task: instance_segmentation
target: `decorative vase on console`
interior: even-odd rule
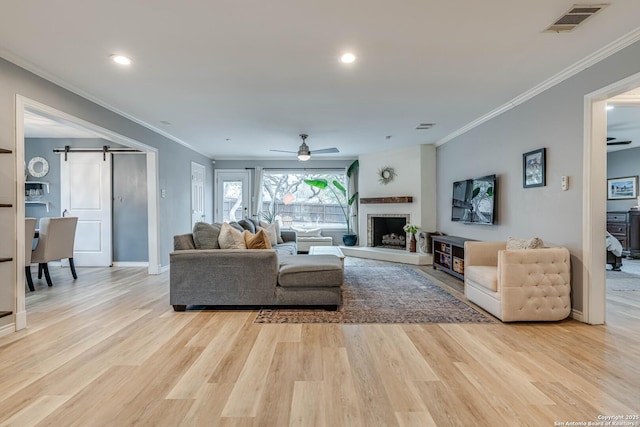
[[[406,224],[403,228],[405,232],[410,234],[409,247],[409,251],[412,252],[416,252],[416,239],[415,235],[420,227],[415,225],[410,224]]]

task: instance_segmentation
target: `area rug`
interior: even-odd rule
[[[627,272],[621,271],[617,271],[607,270],[606,275],[607,290],[616,291],[640,291],[640,276],[636,274],[632,274]]]
[[[343,289],[343,304],[336,312],[323,309],[261,309],[254,323],[343,323],[347,324],[392,323],[495,323],[496,320],[478,311],[434,284],[422,274],[408,266],[372,261],[352,261],[346,259]]]

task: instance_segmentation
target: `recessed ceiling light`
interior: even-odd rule
[[[352,53],[345,53],[340,57],[340,61],[345,64],[352,63],[356,60],[356,56]]]
[[[110,57],[112,61],[113,61],[121,65],[130,65],[132,61],[131,60],[131,59],[125,56],[121,55],[111,55]]]
[[[614,106],[612,105],[607,105],[606,108],[606,110],[610,110],[614,109]]]
[[[161,120],[160,123],[164,125],[171,125],[171,122],[165,120]]]

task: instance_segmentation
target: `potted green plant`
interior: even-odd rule
[[[347,232],[343,236],[343,243],[347,246],[354,246],[357,241],[357,234],[352,233],[351,222],[351,212],[353,204],[357,201],[358,195],[358,191],[349,198],[345,187],[338,181],[334,179],[331,183],[324,179],[305,179],[304,182],[309,185],[324,190],[329,189],[334,195],[342,210],[347,228]],[[347,173],[347,177],[350,178],[357,169],[359,165],[358,159],[349,166]]]
[[[409,248],[410,252],[416,252],[416,242],[415,235],[420,227],[412,224],[406,224],[403,228],[403,230],[411,235]]]

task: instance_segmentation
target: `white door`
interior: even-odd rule
[[[111,155],[107,154],[103,161],[103,153],[84,153],[76,152],[68,154],[67,161],[61,154],[61,212],[66,216],[78,216],[78,221],[75,238],[74,253],[75,266],[112,266],[112,247],[111,190]]]
[[[197,222],[205,222],[205,193],[204,189],[205,175],[205,167],[197,163],[193,162],[191,164],[191,207],[192,227]]]
[[[250,200],[249,175],[249,171],[221,171],[215,170],[215,176],[216,188],[215,192],[216,196],[215,201],[215,222],[228,222],[237,221],[249,216],[250,208],[249,204]]]

